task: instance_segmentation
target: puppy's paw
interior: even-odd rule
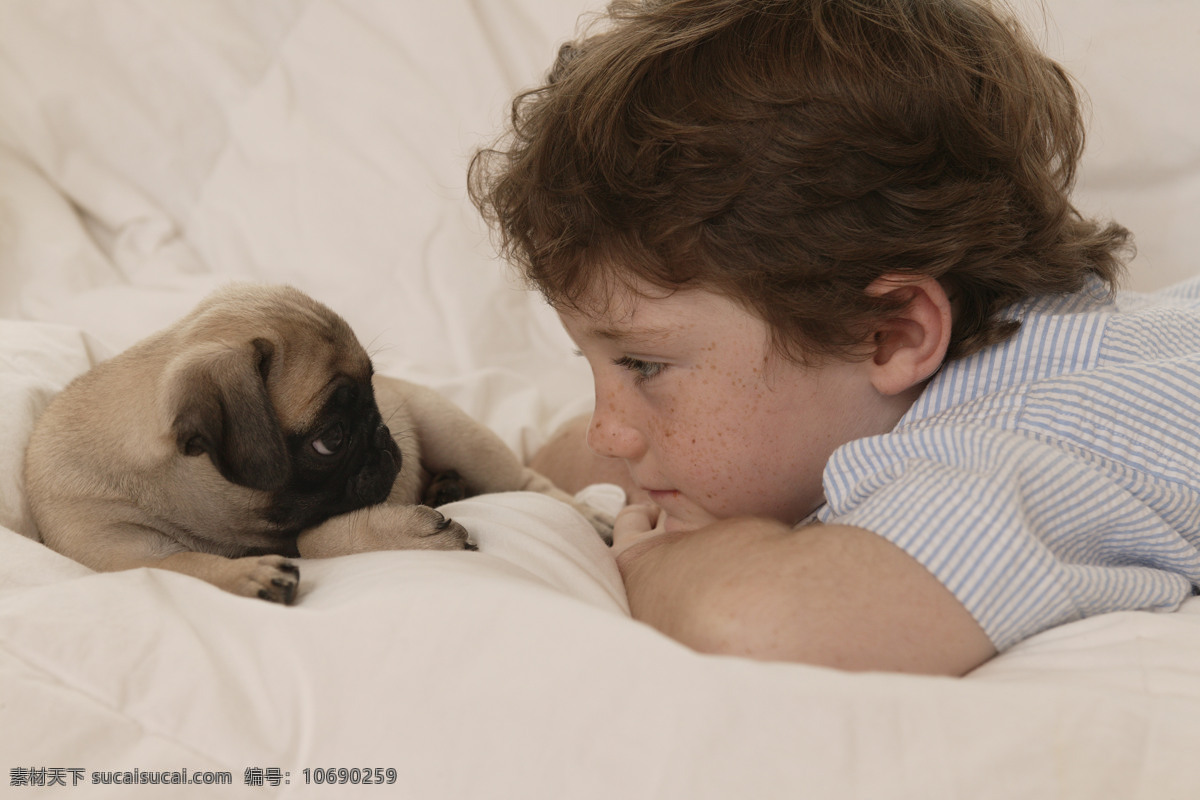
[[[555,486],[548,478],[529,468],[524,468],[522,490],[543,493],[569,504],[583,515],[606,544],[611,545],[614,520],[613,516],[597,509],[589,504],[580,500]]]
[[[257,597],[271,602],[290,604],[294,601],[300,576],[299,568],[287,558],[277,555],[250,556],[232,559],[213,554],[190,551],[180,551],[153,562],[139,562],[128,566],[150,566],[185,574],[204,580],[225,591],[245,597]]]
[[[611,546],[613,541],[613,531],[615,520],[612,516],[583,503],[574,503],[575,507],[588,521],[606,544]]]
[[[272,602],[290,605],[294,601],[300,577],[299,569],[294,563],[281,556],[273,555],[237,558],[232,562],[239,568],[240,574],[235,578],[230,590],[237,594],[250,597],[256,597]]]
[[[468,488],[465,480],[457,471],[447,470],[436,474],[432,477],[422,499],[422,503],[432,507],[436,507],[461,500],[468,496]]]
[[[303,558],[327,558],[372,551],[417,549],[434,550],[453,550],[474,549],[469,543],[468,533],[462,526],[430,507],[421,505],[382,504],[335,517],[317,527],[301,534],[296,545]]]
[[[478,549],[469,540],[469,534],[464,527],[435,509],[427,506],[413,506],[413,522],[410,531],[416,537],[420,544],[414,544],[414,548],[446,550]]]

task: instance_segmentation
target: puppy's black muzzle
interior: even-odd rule
[[[293,469],[291,478],[286,486],[273,493],[269,506],[264,513],[266,519],[283,531],[296,532],[309,529],[334,516],[384,502],[388,497],[401,469],[401,452],[379,412],[369,391],[360,393],[356,399],[352,393],[339,390],[330,401],[319,422],[310,430],[289,435],[288,439]],[[314,435],[322,436],[341,427],[341,436],[332,436],[332,442],[334,455],[314,448]]]
[[[357,507],[372,505],[383,502],[387,497],[400,471],[402,459],[400,451],[386,425],[380,422],[373,432],[364,463],[358,472],[347,484],[347,499]]]

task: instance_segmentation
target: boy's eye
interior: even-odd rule
[[[623,356],[614,360],[613,364],[635,373],[635,382],[639,384],[658,376],[666,367],[664,363],[647,361],[628,356]]]

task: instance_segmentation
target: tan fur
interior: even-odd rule
[[[26,455],[25,479],[33,516],[45,544],[99,571],[153,566],[193,575],[234,593],[288,603],[294,599],[299,572],[287,556],[326,557],[380,549],[464,549],[469,533],[434,509],[420,505],[431,474],[455,469],[472,494],[516,490],[544,491],[579,507],[602,535],[611,532],[611,519],[579,504],[521,463],[496,435],[428,388],[373,375],[369,358],[342,318],[297,290],[284,287],[235,286],[211,296],[185,318],[81,376],[56,397],[36,424]],[[332,418],[355,430],[352,449],[365,460],[360,473],[346,478],[386,494],[386,501],[373,505],[337,495],[338,513],[326,514],[343,484],[319,472],[329,466],[307,449]],[[354,413],[328,415],[338,387],[344,395],[364,398]],[[400,472],[390,484],[387,474],[388,430],[399,451]],[[319,483],[322,503],[296,487]],[[375,431],[379,446],[367,442]]]

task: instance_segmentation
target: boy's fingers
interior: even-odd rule
[[[615,555],[645,539],[658,534],[663,514],[656,505],[646,503],[628,505],[619,512],[614,523],[613,536],[613,550]]]
[[[658,516],[658,508],[652,504],[642,503],[625,506],[617,515],[614,524],[614,544],[620,538],[632,535],[638,535],[651,529]]]

